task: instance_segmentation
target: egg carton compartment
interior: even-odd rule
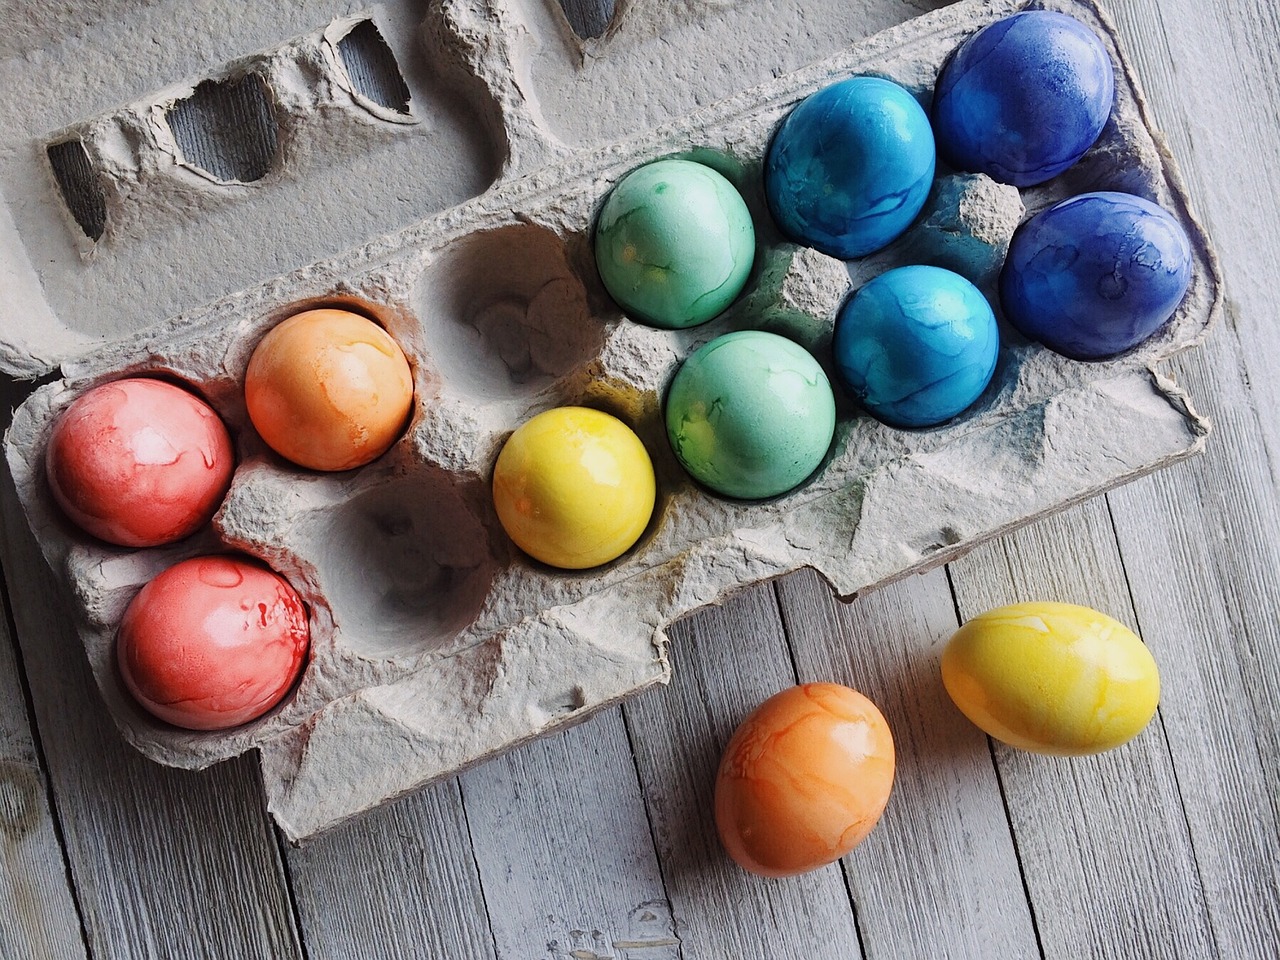
[[[113,16],[98,19],[100,4],[68,0],[65,23],[43,21],[33,3],[12,18],[33,32],[19,56],[0,57],[0,79],[11,94],[0,107],[0,253],[11,310],[0,316],[0,369],[28,378],[46,374],[67,359],[238,289],[292,270],[481,194],[500,175],[507,161],[501,107],[471,73],[456,68],[456,44],[423,29],[421,4],[399,0],[364,7],[327,0],[300,0],[283,8],[228,9],[212,0],[120,0]]]
[[[1052,0],[1034,6],[1069,12],[1102,36],[1116,67],[1116,102],[1103,136],[1075,169],[1043,186],[1020,190],[941,169],[929,203],[909,232],[882,252],[847,265],[782,239],[766,212],[760,170],[772,132],[794,103],[831,82],[863,73],[896,79],[925,102],[949,52],[980,27],[1029,5],[1015,0],[967,0],[872,37],[828,59],[626,140],[575,152],[556,144],[535,105],[519,92],[508,27],[522,6],[494,0],[486,24],[459,15],[473,5],[442,4],[424,30],[497,102],[511,175],[473,199],[359,247],[240,291],[63,363],[61,379],[37,390],[16,414],[5,446],[22,501],[46,556],[69,588],[94,674],[126,738],[160,762],[196,768],[257,747],[271,810],[289,838],[303,838],[527,739],[549,732],[668,676],[665,629],[676,618],[755,582],[812,566],[845,597],[948,560],[990,536],[1198,451],[1209,427],[1156,364],[1199,340],[1221,305],[1219,269],[1105,16],[1088,0]],[[903,432],[874,421],[838,393],[836,438],[825,462],[805,486],[771,501],[747,503],[709,495],[681,470],[666,440],[661,398],[680,361],[698,346],[731,329],[768,328],[805,344],[828,369],[832,316],[850,289],[897,265],[931,261],[970,276],[989,296],[1012,231],[1025,216],[1071,194],[1096,188],[1136,191],[1171,210],[1193,238],[1192,289],[1160,334],[1114,361],[1086,364],[1052,354],[1001,323],[1002,346],[994,380],[974,407],[943,427]],[[232,548],[259,557],[290,580],[309,606],[313,646],[307,671],[289,698],[266,718],[224,733],[186,733],[149,718],[125,695],[111,659],[114,631],[124,607],[147,579],[183,557]],[[172,547],[126,551],[92,541],[62,519],[48,492],[41,463],[51,427],[70,400],[97,383],[138,372],[171,376],[206,397],[237,441],[238,466],[226,502],[207,529]],[[398,443],[377,462],[344,474],[315,474],[290,465],[264,446],[245,414],[241,383],[253,346],[282,318],[308,306],[338,304],[366,313],[396,337],[413,365],[414,416]],[[631,322],[605,294],[590,250],[595,216],[613,184],[642,163],[665,157],[694,158],[722,172],[743,194],[756,226],[757,258],[743,295],[723,315],[700,327],[667,332]],[[488,487],[496,452],[513,429],[539,411],[574,403],[605,409],[635,428],[654,460],[660,498],[649,528],[629,553],[602,567],[576,573],[551,569],[518,552],[498,526]]]

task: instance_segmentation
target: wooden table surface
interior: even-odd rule
[[[2,557],[5,591],[0,643],[0,958],[456,958],[668,960],[825,957],[1280,957],[1280,300],[1275,296],[1280,249],[1280,14],[1272,0],[1112,0],[1108,3],[1226,269],[1227,315],[1205,343],[1171,366],[1216,425],[1205,454],[991,543],[952,565],[840,605],[812,575],[797,574],[687,619],[674,630],[672,684],[398,802],[298,849],[282,844],[266,816],[253,760],[246,756],[195,775],[154,765],[124,746],[100,702],[87,666],[4,474]],[[898,740],[898,782],[880,827],[843,862],[790,881],[763,881],[741,872],[720,853],[709,812],[717,755],[738,720],[761,699],[798,679],[849,683],[880,704]],[[950,705],[938,677],[939,650],[960,621],[996,604],[1032,598],[1082,602],[1108,611],[1141,632],[1163,671],[1159,717],[1130,745],[1096,758],[1048,760],[987,740]],[[4,399],[15,404],[23,388],[8,383]]]

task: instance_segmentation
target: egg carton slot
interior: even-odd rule
[[[865,74],[892,79],[928,105],[935,79],[951,51],[981,27],[1029,5],[1015,0],[966,0],[862,40],[841,53],[629,138],[571,149],[562,144],[515,79],[527,65],[509,27],[519,3],[436,4],[422,32],[498,106],[503,174],[479,195],[351,250],[271,278],[61,362],[61,378],[36,390],[19,409],[4,442],[20,497],[45,556],[73,598],[78,627],[101,692],[128,742],[159,762],[196,769],[256,748],[271,811],[290,840],[302,839],[521,742],[563,727],[668,676],[666,628],[677,618],[755,583],[811,566],[847,597],[951,559],[987,538],[1199,451],[1210,427],[1158,364],[1200,340],[1222,305],[1219,268],[1108,19],[1088,0],[1050,0],[1033,6],[1070,13],[1102,37],[1116,70],[1116,102],[1102,137],[1075,167],[1043,185],[1021,189],[941,168],[925,210],[906,234],[878,253],[847,264],[786,241],[769,218],[762,185],[763,160],[777,125],[798,101],[834,81]],[[1094,190],[1123,190],[1159,202],[1184,225],[1194,244],[1191,288],[1167,327],[1139,347],[1105,363],[1074,362],[1029,342],[1000,318],[1001,347],[994,380],[972,408],[942,427],[903,431],[881,424],[838,396],[836,437],[823,465],[803,487],[772,500],[750,503],[713,496],[688,478],[669,447],[662,412],[664,394],[681,361],[699,346],[729,331],[765,328],[805,345],[829,369],[833,317],[850,290],[896,266],[931,262],[967,275],[993,302],[1000,263],[1020,221],[1066,197]],[[231,731],[199,733],[162,724],[139,708],[122,685],[112,652],[122,612],[144,583],[181,559],[234,550],[258,558],[289,580],[307,605],[313,637],[309,664],[290,696],[267,716]],[[237,462],[229,493],[211,524],[177,545],[136,550],[108,547],[73,528],[53,502],[42,462],[54,423],[71,402],[98,384],[138,374],[175,380],[207,400],[231,430]],[[244,375],[254,348],[284,317],[315,306],[339,306],[372,318],[401,345],[413,370],[414,410],[402,438],[373,464],[341,473],[313,473],[282,460],[255,432],[244,403]],[[631,321],[606,293],[592,259],[593,224],[612,186],[637,166],[667,156],[696,160],[723,174],[745,198],[756,230],[756,261],[742,296],[710,324],[663,331]],[[649,527],[630,552],[602,567],[573,573],[538,564],[511,545],[497,519],[489,488],[497,452],[514,429],[536,413],[571,403],[605,410],[635,430],[654,460],[659,502]]]

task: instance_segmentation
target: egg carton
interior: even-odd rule
[[[846,597],[952,559],[984,539],[1199,451],[1210,427],[1157,364],[1199,340],[1222,305],[1218,266],[1107,17],[1088,0],[967,0],[882,32],[828,58],[655,128],[599,147],[568,149],[554,136],[521,80],[529,67],[509,0],[462,0],[432,6],[424,39],[491,109],[504,172],[479,196],[339,255],[291,271],[63,361],[59,378],[37,389],[16,413],[5,447],[20,497],[44,554],[72,597],[76,622],[101,693],[127,741],[160,763],[196,769],[256,748],[269,807],[286,836],[296,841],[669,678],[666,629],[677,618],[755,583],[810,566]],[[1194,260],[1190,291],[1167,327],[1134,351],[1103,364],[1073,362],[1028,342],[1001,320],[1002,345],[993,383],[971,409],[943,427],[911,431],[889,429],[838,396],[838,425],[829,457],[806,486],[769,502],[742,503],[710,495],[684,474],[667,444],[661,413],[663,392],[683,357],[714,336],[745,327],[774,330],[808,346],[826,367],[834,313],[850,289],[893,266],[927,261],[966,273],[995,301],[994,281],[1013,230],[1026,216],[1075,193],[1106,189],[1138,193],[1168,208],[1192,236]],[[1070,13],[1099,34],[1116,65],[1116,107],[1097,145],[1070,172],[1024,191],[944,169],[916,226],[883,252],[847,265],[784,240],[766,213],[760,170],[773,130],[798,100],[830,83],[862,73],[888,77],[927,101],[949,52],[978,28],[1029,5]],[[157,722],[130,699],[114,666],[114,636],[123,611],[144,582],[181,559],[231,549],[258,557],[291,581],[311,611],[312,651],[304,677],[283,704],[258,721],[223,733],[186,732]],[[210,527],[177,544],[142,551],[108,547],[75,530],[56,509],[44,477],[43,456],[52,425],[71,401],[98,383],[138,373],[173,378],[192,387],[218,411],[235,437],[238,463],[231,489]],[[325,475],[294,467],[265,447],[245,414],[241,380],[255,345],[281,318],[319,304],[345,306],[377,319],[398,340],[414,367],[415,411],[405,436],[383,458],[355,471]],[[743,297],[716,321],[689,330],[663,331],[632,323],[607,296],[593,265],[593,220],[613,183],[644,162],[673,156],[699,160],[719,170],[741,190],[757,226],[757,260]],[[488,489],[493,463],[506,436],[532,414],[567,403],[604,408],[634,427],[653,457],[660,497],[649,529],[629,553],[602,568],[570,573],[541,565],[514,549],[498,524]],[[323,30],[263,57],[296,78],[300,61],[336,70]],[[130,106],[98,118],[96,131],[148,112]]]

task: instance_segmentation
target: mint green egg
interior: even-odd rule
[[[817,360],[804,348],[781,336],[761,331],[742,331],[718,337],[689,356],[677,372],[667,393],[665,420],[669,441],[679,461],[695,479],[718,493],[740,499],[761,499],[779,495],[803,483],[823,461],[834,437],[835,405],[831,384]]]
[[[692,161],[670,159],[653,162],[628,173],[614,188],[603,205],[596,224],[595,251],[597,266],[605,287],[630,318],[659,328],[680,329],[707,322],[728,307],[743,289],[753,264],[755,248],[754,227],[745,202],[731,183],[713,169]]]

